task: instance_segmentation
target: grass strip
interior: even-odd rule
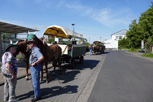
[[[147,54],[142,54],[141,57],[144,57],[153,58],[153,54],[151,53]]]
[[[133,53],[138,52],[140,51],[132,50],[134,51],[127,51]]]

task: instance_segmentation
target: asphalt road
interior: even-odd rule
[[[153,102],[153,62],[150,61],[142,58],[133,56],[133,55],[128,53],[124,51],[110,51],[112,52],[108,53],[103,65],[100,71],[97,79],[93,89],[88,100],[88,102]]]

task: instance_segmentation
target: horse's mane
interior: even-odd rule
[[[40,48],[40,49],[42,53],[43,54],[45,50],[45,46],[49,46],[47,44],[43,44],[43,41],[39,39],[35,34],[34,36],[36,37],[34,39],[36,42],[37,47]]]
[[[17,45],[19,50],[21,51],[19,52],[26,53],[27,45],[26,41],[22,41],[24,42],[19,42]]]
[[[27,45],[26,41],[22,41],[24,42],[18,42],[17,45],[17,50],[15,54],[14,53],[15,58],[19,53],[20,52],[26,55],[27,53],[26,49],[27,51]]]
[[[43,42],[35,35],[34,34],[36,42],[40,44],[43,45]],[[37,41],[38,41],[39,42],[37,42]]]

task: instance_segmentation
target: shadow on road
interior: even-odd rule
[[[56,73],[55,75],[52,75],[52,72],[50,72],[49,76],[50,74],[49,79],[50,79],[49,82],[53,81],[54,80],[58,80],[60,84],[61,83],[66,83],[74,80],[76,75],[81,72],[79,71],[68,71],[67,73],[65,69],[62,70],[62,75],[59,75],[59,71],[56,70],[55,74]]]
[[[70,69],[69,65],[61,66],[62,68],[62,75],[59,75],[59,70],[57,70],[55,71],[55,75],[52,75],[53,71],[49,71],[49,80],[50,78],[49,82],[53,81],[54,80],[59,80],[61,84],[62,83],[65,83],[75,80],[76,75],[80,73],[82,71],[80,70],[85,70],[86,68],[90,68],[91,70],[97,66],[97,64],[101,61],[97,60],[84,60],[84,61],[81,65],[78,60],[77,62],[76,60],[76,64],[74,69]],[[46,82],[42,82],[40,83],[44,83]]]
[[[111,53],[108,51],[106,52],[103,53],[106,54]]]
[[[78,92],[77,88],[79,87],[75,85],[71,86],[72,85],[66,85],[68,86],[60,87],[62,86],[57,86],[49,88],[44,88],[40,89],[42,98],[41,101],[44,99],[51,98],[51,97],[63,94],[70,94],[77,93]],[[30,98],[30,96],[34,94],[33,91],[31,91],[27,93],[19,96],[17,98],[21,99],[20,100],[20,101],[25,99]]]
[[[77,66],[74,68],[77,70],[83,70],[87,68],[93,69],[94,68],[95,68],[100,61],[101,60],[83,60],[85,61],[81,64],[79,64],[79,62],[75,62],[78,63]]]
[[[17,66],[21,68],[23,67],[24,69],[26,65],[24,61],[16,61]]]
[[[75,85],[71,86],[72,85],[66,85],[68,86],[60,87],[62,86],[57,86],[49,88],[45,88],[41,89],[42,97],[42,99],[44,99],[59,95],[64,94],[70,94],[77,93],[78,92],[77,88],[79,87]]]
[[[108,54],[109,52],[110,51],[106,51],[103,53],[93,53],[93,55],[99,55]]]

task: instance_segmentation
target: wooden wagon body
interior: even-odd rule
[[[99,41],[95,41],[93,42],[94,44],[94,48],[93,49],[94,53],[97,53],[95,54],[100,53],[104,53],[105,47],[103,44],[105,44]]]

